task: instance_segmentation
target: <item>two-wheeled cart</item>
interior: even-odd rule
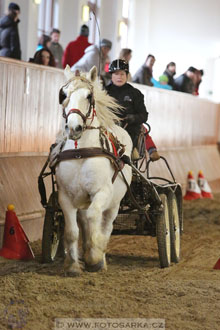
[[[161,268],[168,267],[172,262],[177,263],[180,259],[180,240],[183,229],[182,200],[182,190],[180,185],[176,181],[166,159],[162,156],[160,161],[163,161],[168,170],[168,173],[171,178],[170,180],[160,177],[151,177],[150,172],[151,160],[147,160],[143,141],[139,149],[141,158],[132,163],[128,157],[123,159],[132,167],[133,175],[131,184],[128,188],[127,193],[121,202],[118,215],[114,222],[113,230],[113,234],[124,234],[152,236],[157,238],[159,258]],[[49,160],[47,160],[38,178],[39,191],[41,196],[41,202],[46,211],[45,215],[42,242],[42,258],[43,262],[53,262],[56,257],[65,255],[63,240],[65,222],[63,214],[58,202],[58,194],[54,171],[49,168]],[[52,186],[52,192],[47,202],[47,199],[44,178],[51,176]]]

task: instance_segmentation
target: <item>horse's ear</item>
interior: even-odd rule
[[[75,72],[75,76],[78,77],[76,76],[80,76],[80,71],[77,69]]]
[[[71,70],[69,65],[66,65],[66,67],[64,71],[64,74],[65,76],[68,80],[74,77],[74,74]]]
[[[94,82],[96,80],[97,76],[97,70],[96,66],[94,66],[90,69],[89,74],[89,78],[91,82]]]

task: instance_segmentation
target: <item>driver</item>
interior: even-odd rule
[[[144,101],[144,95],[140,91],[129,84],[128,85],[127,81],[129,70],[129,66],[127,62],[121,59],[117,59],[112,62],[109,67],[109,73],[111,73],[111,81],[109,85],[105,87],[108,94],[116,99],[120,105],[124,107],[119,116],[122,118],[121,126],[125,128],[129,134],[132,140],[134,149],[133,152],[133,159],[139,158],[139,155],[137,149],[138,138],[141,131],[142,124],[146,122],[148,118],[148,113],[145,106]],[[155,145],[150,137],[147,133],[145,144],[151,160],[155,161],[160,158]]]

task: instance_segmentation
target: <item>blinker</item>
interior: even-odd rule
[[[61,88],[59,92],[59,104],[62,104],[63,102],[66,98],[67,97],[63,90],[63,88]]]

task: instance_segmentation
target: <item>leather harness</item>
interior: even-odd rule
[[[88,126],[85,124],[91,113],[93,109],[92,119],[96,115],[94,107],[95,103],[93,92],[93,87],[89,80],[81,76],[76,76],[72,78],[61,88],[59,98],[60,96],[60,102],[63,106],[63,116],[67,122],[69,115],[75,113],[81,116],[84,125],[82,130],[89,129],[99,129],[99,135],[101,146],[101,148],[89,148],[69,149],[61,152],[52,160],[53,164],[50,168],[54,171],[59,162],[66,160],[78,159],[82,159],[96,157],[103,157],[108,158],[111,162],[115,169],[115,172],[112,178],[112,182],[113,184],[119,172],[124,168],[124,162],[119,158],[124,154],[125,150],[125,146],[120,143],[114,135],[107,131],[102,127],[98,127]],[[91,94],[90,95],[90,103],[88,111],[85,116],[79,109],[70,109],[67,115],[65,112],[65,107],[67,100],[64,102],[65,98],[63,100],[63,87],[65,87],[71,82],[76,79],[80,80],[89,84]],[[109,141],[112,146],[114,153],[110,151]],[[62,150],[63,145],[62,143],[61,148]],[[70,97],[66,97],[68,99]]]
[[[93,147],[95,148],[88,148],[70,149],[63,151],[62,151],[55,157],[56,161],[52,168],[55,169],[59,162],[66,160],[79,159],[91,158],[96,157],[103,157],[108,158],[111,162],[115,169],[115,172],[112,178],[112,182],[113,184],[120,170],[121,171],[122,170],[124,166],[124,162],[119,158],[121,157],[116,156],[111,152],[108,151],[101,148],[97,148]]]

